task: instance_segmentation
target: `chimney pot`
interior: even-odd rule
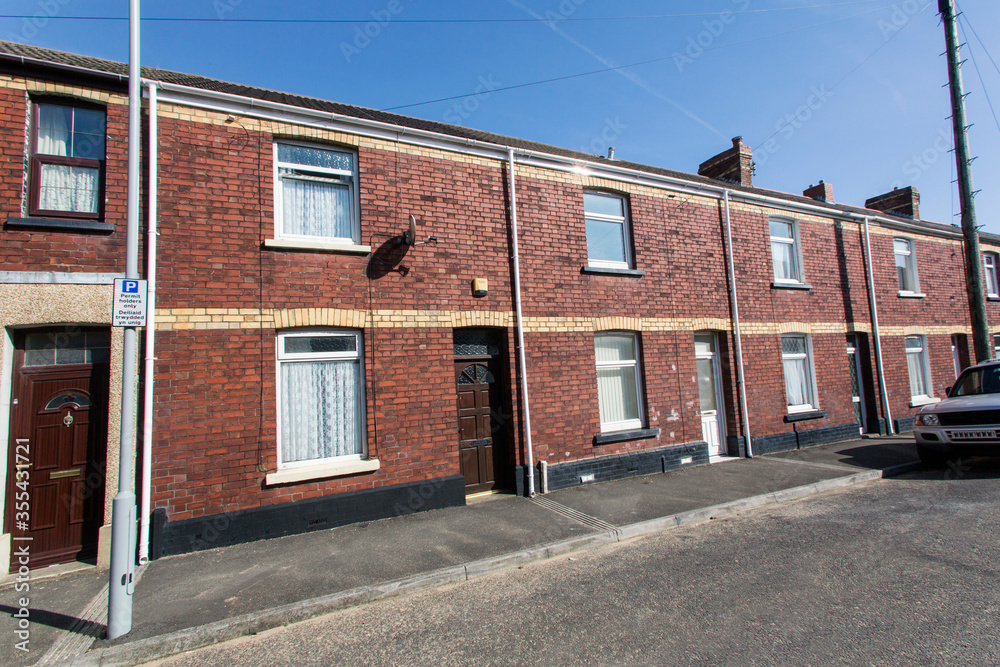
[[[803,191],[803,196],[811,198],[816,200],[830,203],[834,202],[831,185],[827,184],[821,179],[817,185],[810,185],[810,187]]]
[[[894,187],[892,191],[866,200],[865,207],[893,215],[915,219],[919,219],[919,202],[920,196],[918,190],[911,186],[901,188]]]
[[[754,166],[752,158],[752,149],[742,142],[742,135],[732,138],[733,147],[718,154],[699,165],[698,174],[713,179],[731,182],[747,187],[752,187],[752,177]]]

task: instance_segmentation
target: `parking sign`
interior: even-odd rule
[[[112,326],[119,327],[138,327],[146,325],[146,307],[147,281],[136,279],[114,279],[114,292]]]

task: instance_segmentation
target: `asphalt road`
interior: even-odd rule
[[[848,488],[802,501],[688,528],[675,530],[442,588],[355,608],[157,663],[174,666],[257,664],[292,665],[997,665],[1000,655],[1000,463],[977,461],[958,471],[922,472]]]

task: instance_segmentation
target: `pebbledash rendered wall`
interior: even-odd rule
[[[846,346],[849,334],[859,342],[868,433],[909,426],[916,408],[911,405],[904,336],[927,336],[933,396],[941,397],[954,378],[952,335],[965,335],[965,359],[971,339],[960,233],[953,227],[748,186],[675,172],[657,182],[664,170],[397,116],[376,129],[350,121],[376,112],[340,109],[341,128],[277,118],[251,105],[252,97],[304,108],[320,108],[326,103],[251,88],[225,103],[199,97],[222,83],[187,76],[189,89],[161,101],[158,110],[158,258],[151,503],[155,511],[152,557],[465,503],[457,436],[454,331],[469,328],[499,331],[506,377],[512,491],[524,493],[527,461],[522,382],[528,383],[536,490],[543,460],[549,489],[706,463],[710,456],[702,431],[693,334],[708,330],[718,335],[728,454],[744,455],[747,427],[756,454],[846,439],[858,434]],[[314,479],[277,481],[276,348],[279,333],[311,329],[357,329],[363,336],[367,454],[378,469]],[[351,252],[288,247],[275,242],[273,145],[284,139],[356,150],[362,247]],[[593,336],[604,331],[636,333],[644,427],[632,437],[601,434]],[[583,191],[616,192],[628,201],[633,270],[623,273],[595,271],[588,266]],[[782,333],[809,334],[819,409],[805,415],[788,414],[781,348]],[[796,222],[803,284],[794,289],[774,285],[769,226],[772,217]],[[2,172],[5,210],[20,210],[25,130],[23,115],[0,111],[6,160]],[[506,146],[515,147],[515,186],[527,378],[519,370],[513,285],[511,195]],[[921,296],[899,296],[893,250],[896,236],[913,241]],[[48,257],[67,250],[66,236],[39,230],[24,239],[5,229],[4,251],[28,242],[27,256]],[[870,216],[871,260],[880,327],[887,406],[879,387],[862,217]],[[741,420],[729,285],[739,302],[749,424]],[[29,97],[22,77],[0,78],[0,92],[22,106]],[[728,276],[723,188],[729,189],[734,276]],[[411,213],[419,220],[418,238],[438,241],[410,247],[398,243]],[[125,128],[109,121],[108,146],[124,147]],[[108,183],[120,182],[124,169],[108,150]],[[124,232],[117,228],[102,243],[120,253]],[[86,66],[116,73],[122,64],[87,59]],[[67,55],[32,49],[52,60],[54,78]],[[124,194],[108,185],[109,211],[117,211]],[[149,80],[176,81],[181,75],[150,69]],[[473,296],[472,279],[487,278],[488,295]],[[988,321],[1000,332],[1000,307],[991,301]],[[984,251],[1000,252],[1000,238],[984,235]],[[440,133],[434,141],[411,137],[413,128]],[[496,145],[493,151],[471,149],[472,141]],[[79,88],[62,92],[70,98],[87,94]]]

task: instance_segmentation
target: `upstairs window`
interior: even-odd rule
[[[360,244],[360,236],[357,199],[357,178],[356,155],[352,152],[323,147],[278,142],[275,146],[276,181],[275,194],[276,234],[278,238],[293,239],[313,239],[331,243]]]
[[[34,106],[29,205],[30,215],[97,219],[102,216],[106,125],[106,119],[104,110],[38,101]]]
[[[802,277],[797,224],[792,221],[771,219],[769,223],[771,252],[772,256],[774,279],[775,283],[802,283]]]
[[[590,267],[628,269],[632,267],[630,234],[627,203],[624,197],[608,193],[594,192],[585,192],[583,196],[584,202],[588,255],[588,263]]]
[[[893,243],[899,290],[901,294],[911,295],[919,293],[919,286],[913,241],[905,238],[895,238]]]
[[[984,253],[983,257],[984,265],[984,278],[988,297],[1000,297],[1000,291],[998,291],[997,268],[997,255],[993,253]]]

